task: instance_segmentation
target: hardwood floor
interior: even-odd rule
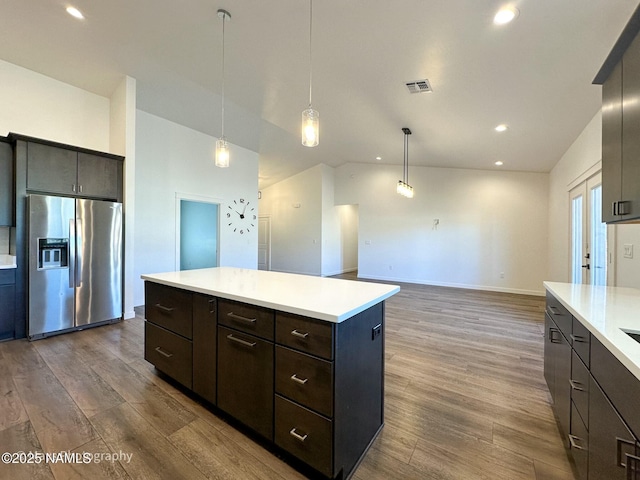
[[[551,410],[549,393],[543,378],[543,298],[437,287],[403,284],[401,292],[386,302],[386,329],[385,426],[353,477],[357,480],[388,479],[421,479],[562,480],[574,478]],[[8,465],[0,462],[0,478],[10,479],[152,479],[300,479],[304,476],[206,409],[198,401],[162,378],[143,358],[143,317],[120,323],[32,342],[24,340],[0,343],[0,452],[56,452],[130,454],[132,459],[94,463],[39,463]]]

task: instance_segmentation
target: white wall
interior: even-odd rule
[[[322,231],[323,223],[322,182],[324,165],[318,165],[264,189],[260,203],[260,215],[271,215],[271,269],[277,271],[315,275],[322,275]]]
[[[27,135],[44,139],[105,152],[109,152],[110,126],[110,104],[109,99],[83,90],[7,62],[0,60],[0,134],[5,136],[11,132]]]
[[[220,240],[220,265],[256,269],[257,265],[257,227],[242,235],[228,228],[225,216],[229,203],[242,198],[254,205],[258,205],[258,154],[231,144],[231,166],[225,170],[214,166],[213,159],[216,138],[201,133],[142,111],[138,110],[136,128],[135,215],[134,276],[135,280],[134,303],[139,305],[144,303],[143,283],[139,278],[141,274],[176,270],[176,193],[210,199],[221,203]]]
[[[347,164],[336,169],[336,204],[359,204],[359,256],[358,271],[360,277],[521,293],[539,294],[543,292],[542,283],[546,275],[547,243],[548,174],[421,167],[410,167],[410,182],[415,188],[415,199],[406,199],[395,192],[396,183],[401,174],[401,167],[385,165]],[[434,226],[434,219],[439,219],[439,226]]]
[[[335,169],[326,165],[321,165],[322,199],[322,232],[321,271],[321,276],[329,276],[343,273],[342,264],[341,231],[341,222],[339,209],[335,206],[334,197],[334,175]]]

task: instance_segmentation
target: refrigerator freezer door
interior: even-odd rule
[[[76,326],[85,325],[122,318],[122,205],[118,203],[80,199],[76,199],[76,217],[75,215],[77,238],[76,275],[76,299],[75,312]]]
[[[74,327],[74,283],[72,262],[74,237],[73,226],[75,200],[70,198],[36,195],[30,195],[27,200],[28,204],[29,271],[28,280],[29,284],[28,307],[28,336],[32,338],[50,332],[68,329]]]

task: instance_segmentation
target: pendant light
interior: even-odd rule
[[[309,107],[302,112],[302,145],[309,147],[314,147],[318,145],[319,141],[319,115],[318,111],[314,110],[312,106],[312,19],[313,11],[312,4],[313,0],[310,0],[309,33]]]
[[[408,180],[408,137],[413,132],[408,128],[404,127],[402,130],[404,134],[404,147],[403,170],[403,179],[398,181],[397,188],[397,193],[404,196],[408,198],[413,198],[414,194],[413,187],[409,185]]]
[[[225,22],[231,19],[231,15],[225,9],[219,9],[217,12],[218,18],[222,19],[222,93],[221,114],[222,118],[221,135],[216,143],[215,158],[215,165],[218,167],[225,168],[229,166],[229,161],[230,157],[229,150],[229,145],[224,135],[224,108],[225,94],[224,90],[225,80]]]

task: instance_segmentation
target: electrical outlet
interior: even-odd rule
[[[632,259],[633,257],[633,244],[624,244],[624,252],[623,254],[624,258],[628,258]]]

